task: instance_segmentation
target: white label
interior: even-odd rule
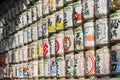
[[[18,33],[16,33],[15,36],[16,41],[14,42],[16,42],[16,46],[19,46],[19,40]]]
[[[23,61],[23,48],[19,48],[19,61]]]
[[[19,36],[19,41],[20,39],[19,44],[22,45],[23,45],[23,30],[18,32]]]
[[[27,13],[25,11],[22,15],[22,25],[25,26],[27,25]]]
[[[38,32],[37,30],[38,34],[38,37],[42,37],[43,36],[42,27],[42,20],[41,20],[37,22],[37,26]]]
[[[120,48],[119,44],[115,44],[117,45],[112,46],[111,55],[110,54],[111,58],[111,72],[114,73],[114,72],[119,73],[120,71],[120,49],[118,48]]]
[[[27,28],[23,30],[23,34],[24,38],[22,39],[24,39],[24,43],[27,43],[28,41],[27,32]]]
[[[27,18],[28,24],[32,23],[32,13],[30,8],[27,12]]]
[[[32,39],[33,40],[37,40],[38,39],[37,28],[37,24],[36,23],[31,26],[32,35],[31,33]]]
[[[67,76],[71,76],[74,75],[74,53],[70,53],[72,54],[67,54],[66,57],[66,70]]]
[[[40,77],[43,77],[44,75],[44,62],[43,57],[40,61],[39,59],[38,68],[38,73]]]
[[[94,0],[84,0],[83,3],[83,16],[86,20],[88,18],[92,18],[94,15]]]
[[[32,21],[36,21],[37,19],[36,7],[37,6],[33,6],[32,9]]]
[[[66,28],[69,27],[73,26],[73,10],[72,6],[68,5],[70,6],[65,7],[64,10],[64,25]]]
[[[104,52],[102,53],[97,53],[96,56],[96,74],[100,74],[103,75],[111,73],[110,72],[109,66],[110,62],[110,57],[109,52],[105,53]],[[107,59],[106,60],[106,58],[107,58]]]
[[[63,0],[66,2],[70,2],[74,0],[72,0]]]
[[[107,14],[108,10],[107,9],[107,5],[108,1],[106,0],[95,0],[95,14],[96,16],[102,14]]]
[[[43,16],[42,8],[43,8],[42,4],[42,0],[40,0],[36,3],[37,7],[37,17],[39,18]]]
[[[108,30],[107,19],[100,19],[96,21],[96,26],[95,24],[96,30],[96,44],[101,44],[108,43]]]
[[[46,77],[50,76],[50,59],[45,59],[44,63],[45,61],[45,67],[44,65],[45,69],[45,75]]]
[[[19,29],[23,28],[22,23],[22,15],[20,15],[19,18],[18,23],[19,21],[18,26],[19,24]]]
[[[16,49],[15,52],[15,62],[18,62],[18,56],[19,58],[18,53],[18,49]]]
[[[27,30],[28,38],[28,42],[31,42],[32,41],[31,32],[31,27],[28,27]]]
[[[54,34],[51,38],[50,36],[50,54],[55,55],[55,38]]]
[[[75,76],[84,76],[84,56],[83,52],[79,52],[81,53],[75,54],[74,64],[75,64],[74,70],[75,68],[74,72],[75,70]]]
[[[64,0],[56,0],[57,6],[57,8],[65,6],[64,5]]]
[[[43,14],[49,14],[49,0],[44,0],[43,3]]]
[[[75,50],[80,50],[84,48],[83,43],[83,35],[82,26],[79,27],[74,29],[74,33],[75,41]]]
[[[56,72],[57,68],[56,70],[56,64],[55,57],[54,57],[50,59],[51,61],[50,66],[50,70],[51,76],[56,76],[57,70]]]
[[[46,18],[45,17],[42,21],[42,26],[43,34],[44,38],[46,36],[47,38],[48,34],[48,19]]]
[[[111,28],[111,38],[112,40],[116,40],[120,39],[120,33],[119,35],[120,27],[120,20],[116,19],[112,19],[114,20],[111,19],[111,23],[110,22]]]
[[[24,46],[23,49],[23,56],[22,54],[23,58],[23,61],[27,61],[28,59],[28,46]]]
[[[33,77],[37,77],[38,75],[38,61],[33,61],[33,65],[32,63],[33,67],[32,69],[33,69],[32,73]]]
[[[65,76],[65,70],[66,70],[65,66],[65,62],[64,57],[57,57],[56,61],[58,62],[56,63],[57,69],[57,76],[60,77],[61,75],[61,77]]]

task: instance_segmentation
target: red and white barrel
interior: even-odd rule
[[[64,48],[65,52],[70,51],[74,51],[74,40],[73,29],[68,29],[70,30],[66,30],[64,33],[65,37],[64,35]]]
[[[56,38],[55,45],[56,49],[55,47],[56,51],[55,49],[56,54],[64,54],[64,32],[62,31],[63,32],[58,32],[60,33],[56,34]]]
[[[84,30],[85,40],[84,38],[85,42],[85,47],[93,47],[94,45],[94,22],[88,22],[84,24]]]
[[[77,0],[79,1],[73,3],[73,21],[74,25],[80,25],[78,24],[82,23],[82,5],[81,0]]]
[[[48,38],[44,38],[43,41],[43,56],[45,57],[49,57],[50,55],[50,46]]]
[[[85,75],[89,75],[87,76],[95,74],[95,55],[94,50],[89,50],[85,52]]]

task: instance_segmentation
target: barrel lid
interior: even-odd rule
[[[108,53],[109,51],[108,47],[107,46],[102,48],[101,48],[97,50],[96,49],[96,53]]]
[[[115,50],[120,49],[120,43],[117,44],[111,47],[112,50]]]

